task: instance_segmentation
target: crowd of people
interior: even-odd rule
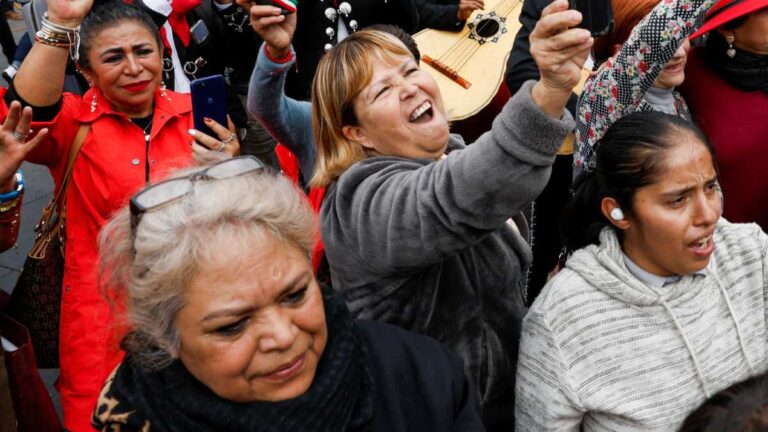
[[[768,109],[768,0],[612,0],[615,29],[598,39],[579,26],[584,17],[564,0],[524,0],[520,29],[506,69],[511,97],[493,120],[492,128],[472,143],[451,131],[439,86],[425,67],[411,33],[426,26],[457,32],[484,0],[403,0],[299,3],[295,12],[249,0],[46,0],[34,40],[7,89],[0,90],[0,246],[6,249],[16,242],[25,181],[19,168],[24,161],[45,165],[66,197],[66,234],[60,328],[60,393],[66,431],[268,430],[273,431],[580,431],[755,431],[768,429],[768,208],[768,177],[762,174],[761,137],[768,135],[763,108]],[[205,119],[212,135],[195,129],[189,90],[192,79],[226,74],[228,125]],[[74,67],[84,89],[66,87]],[[292,179],[284,156],[288,154],[299,168]],[[593,71],[577,95],[584,67]],[[562,145],[575,132],[572,152]]]

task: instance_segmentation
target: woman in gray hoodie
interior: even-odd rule
[[[567,246],[575,250],[562,271],[545,287],[524,320],[518,368],[516,412],[517,429],[528,431],[623,431],[676,430],[689,412],[715,393],[768,367],[768,335],[766,321],[766,302],[768,282],[768,237],[756,224],[731,224],[722,218],[722,200],[712,148],[703,134],[692,124],[676,116],[655,112],[638,112],[618,120],[608,131],[598,147],[596,169],[578,185],[564,217],[562,233]]]

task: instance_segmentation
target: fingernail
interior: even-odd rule
[[[205,117],[204,116],[204,121],[206,122],[210,122],[212,121],[211,118]]]
[[[191,136],[195,136],[197,133],[198,132],[194,129],[189,129],[188,132]]]

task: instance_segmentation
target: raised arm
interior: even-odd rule
[[[634,111],[642,101],[646,93],[680,46],[696,29],[697,23],[717,0],[672,0],[661,2],[635,27],[627,40],[614,57],[606,61],[598,70],[596,75],[588,81],[579,99],[577,107],[577,136],[578,150],[574,160],[578,169],[592,170],[594,163],[595,145],[613,123],[620,118]]]
[[[0,195],[4,195],[0,202],[0,252],[10,248],[16,241],[18,234],[20,209],[23,190],[23,185],[17,184],[15,175],[29,151],[35,147],[48,134],[46,129],[41,130],[33,139],[26,141],[26,137],[31,123],[32,109],[27,107],[22,111],[21,106],[17,101],[10,105],[8,114],[0,129]]]
[[[250,13],[252,26],[265,42],[258,55],[248,88],[248,110],[273,136],[277,141],[284,145],[296,155],[303,178],[310,179],[313,175],[316,156],[316,148],[311,125],[311,103],[302,101],[297,101],[287,97],[284,92],[284,87],[287,71],[294,65],[295,57],[290,44],[296,24],[296,14],[281,15],[279,8],[268,6],[251,6]]]
[[[322,220],[335,221],[323,226],[323,238],[340,238],[372,268],[418,268],[444,259],[474,244],[504,224],[537,196],[546,183],[557,151],[566,135],[572,130],[574,123],[564,107],[591,47],[589,32],[580,29],[564,30],[577,24],[581,18],[578,12],[565,10],[569,2],[561,0],[554,3],[545,14],[532,35],[532,51],[542,70],[542,81],[528,83],[511,99],[494,121],[492,130],[480,137],[476,143],[463,150],[451,153],[443,160],[426,164],[422,161],[398,158],[394,165],[392,157],[375,157],[355,164],[340,177],[331,193],[337,201],[335,206],[323,206]]]
[[[65,33],[58,31],[53,37],[39,39],[34,44],[20,67],[13,84],[16,94],[25,101],[34,106],[44,107],[56,104],[60,100],[62,94],[66,67],[70,50],[68,46],[55,46],[51,45],[58,35]],[[47,0],[47,19],[55,28],[76,29],[90,9],[93,0]]]
[[[539,69],[530,52],[530,45],[529,38],[535,27],[541,15],[542,10],[553,0],[524,0],[519,19],[522,25],[515,37],[514,45],[507,62],[505,82],[511,94],[514,95],[522,86],[526,81],[539,79],[540,75]],[[574,116],[575,114],[577,98],[576,94],[572,94],[568,101],[567,108]]]

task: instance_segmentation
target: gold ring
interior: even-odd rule
[[[229,137],[221,142],[225,144],[231,142],[235,139],[236,135],[233,133],[231,133],[230,137]]]

